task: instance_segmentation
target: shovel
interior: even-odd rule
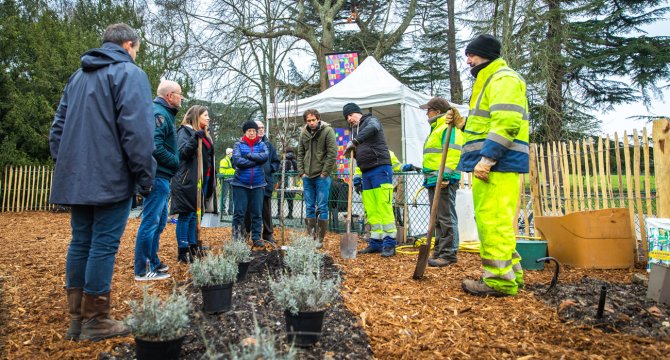
[[[433,235],[435,228],[435,220],[437,216],[437,211],[440,198],[440,189],[445,165],[444,164],[448,152],[450,139],[451,139],[452,125],[449,125],[447,130],[446,139],[444,144],[438,173],[438,177],[436,181],[434,194],[430,214],[429,229],[427,235],[427,239],[425,244],[420,245],[419,249],[419,253],[416,266],[413,275],[413,279],[420,279],[423,277],[428,261]]]
[[[356,247],[358,239],[358,235],[354,233],[351,233],[352,201],[354,168],[353,164],[354,160],[354,155],[352,151],[349,163],[349,178],[347,211],[346,228],[346,233],[341,235],[340,246],[340,254],[343,259],[354,259],[356,256]]]

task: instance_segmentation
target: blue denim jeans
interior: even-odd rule
[[[131,204],[131,198],[108,205],[95,206],[91,205],[73,205],[71,211],[71,217],[72,237],[66,257],[66,288],[82,288],[86,294],[99,295],[110,292],[115,259],[121,239],[127,223]]]
[[[231,179],[227,179],[222,181],[221,182],[222,186],[221,187],[221,198],[219,211],[222,213],[231,212],[233,211],[232,190]]]
[[[248,211],[251,217],[251,230],[252,240],[256,241],[261,239],[262,221],[262,209],[264,201],[264,187],[250,189],[240,186],[232,186],[233,190],[234,208],[233,220],[232,224],[233,238],[238,239],[244,229],[245,217],[245,213]]]
[[[179,248],[186,248],[190,245],[197,245],[196,236],[197,219],[196,212],[191,212],[189,213],[179,213],[177,221],[176,230],[177,243]]]
[[[303,179],[303,193],[306,209],[306,218],[312,219],[316,218],[316,211],[318,207],[319,220],[328,220],[328,202],[330,189],[332,180],[330,176],[324,178],[320,176],[313,178],[309,178],[305,176]]]
[[[160,263],[158,256],[159,241],[162,233],[166,225],[168,213],[167,202],[170,191],[170,184],[168,179],[160,177],[155,177],[151,193],[144,199],[144,203],[142,215],[142,220],[137,233],[135,245],[135,250],[134,271],[135,275],[142,275],[157,268]],[[148,258],[150,261],[150,267],[148,270],[146,264]]]

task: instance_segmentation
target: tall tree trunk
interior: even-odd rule
[[[447,30],[448,43],[447,48],[449,60],[449,68],[450,90],[451,101],[459,104],[463,104],[463,89],[457,64],[456,34],[455,23],[455,9],[454,0],[448,0],[448,32]]]
[[[551,54],[547,59],[547,72],[546,121],[545,133],[546,141],[557,141],[561,139],[562,133],[563,101],[563,80],[565,73],[565,69],[561,59],[562,39],[562,30],[560,0],[549,0],[547,3],[549,9],[548,16],[547,45],[548,44],[547,54]]]

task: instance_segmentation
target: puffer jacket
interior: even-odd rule
[[[253,189],[266,186],[267,185],[264,170],[264,165],[269,157],[269,152],[265,144],[260,138],[256,138],[254,144],[249,144],[244,137],[235,143],[233,150],[232,161],[235,171],[235,175],[230,185],[237,186]]]
[[[195,130],[190,126],[182,125],[177,131],[177,137],[179,153],[179,168],[171,182],[171,203],[170,214],[195,212],[197,209],[197,187],[198,177],[197,173],[198,165],[197,156],[198,144],[198,140],[195,136]],[[203,208],[204,212],[217,213],[216,189],[215,182],[214,169],[211,169],[209,180],[207,186],[207,192],[204,196]],[[205,178],[208,164],[214,164],[213,145],[209,152],[203,144],[202,149],[203,173],[203,181]]]
[[[369,113],[361,117],[358,128],[358,132],[353,135],[352,142],[356,145],[355,154],[356,162],[363,172],[382,165],[392,165],[389,153],[389,149],[386,142],[382,126],[378,119]]]

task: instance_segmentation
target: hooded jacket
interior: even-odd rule
[[[54,117],[49,138],[51,156],[55,163],[55,170],[50,199],[51,203],[69,205],[106,205],[129,199],[134,192],[136,184],[143,189],[150,189],[153,183],[156,165],[153,155],[154,117],[152,111],[152,95],[147,75],[136,65],[130,55],[119,45],[107,42],[100,48],[90,50],[81,57],[81,67],[68,80]]]
[[[299,140],[297,159],[298,172],[307,176],[313,178],[322,174],[330,174],[334,171],[337,154],[337,147],[335,131],[327,122],[320,121],[316,130],[313,133],[306,124],[302,129]]]

